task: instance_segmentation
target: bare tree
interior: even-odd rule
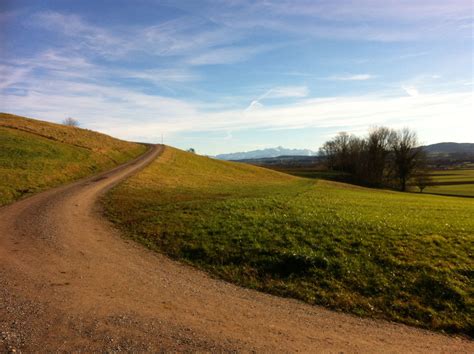
[[[367,168],[367,142],[365,139],[357,137],[358,136],[351,135],[348,144],[348,160],[346,164],[346,172],[352,174],[357,182],[363,182],[366,174]]]
[[[327,165],[330,169],[344,172],[350,175],[354,182],[375,186],[396,185],[404,192],[407,187],[408,181],[420,171],[427,168],[425,162],[426,158],[425,153],[419,148],[416,133],[406,128],[398,131],[385,127],[376,127],[370,130],[367,138],[362,138],[343,132],[325,143],[320,150],[320,155],[326,159]]]
[[[384,176],[387,164],[387,159],[391,149],[391,146],[396,134],[393,130],[386,127],[375,127],[370,130],[367,139],[366,153],[367,153],[366,159],[367,165],[366,174],[365,178],[370,185],[377,186],[381,186],[384,181]]]
[[[405,128],[396,132],[391,145],[393,154],[393,161],[394,165],[393,171],[396,179],[398,180],[401,191],[406,191],[407,183],[410,178],[414,175],[418,167],[422,165],[424,155],[422,149],[417,146],[419,146],[416,133],[407,128]]]
[[[324,159],[326,164],[329,169],[336,169],[336,157],[337,151],[334,140],[330,140],[330,141],[325,142],[323,146],[319,148],[319,156],[320,156]]]
[[[78,127],[79,125],[79,121],[71,117],[67,117],[69,118],[64,119],[62,123],[63,123],[63,125],[74,127]]]
[[[419,189],[420,193],[422,193],[425,188],[432,183],[433,180],[431,175],[426,171],[422,171],[415,176],[415,184]]]
[[[326,158],[327,163],[329,168],[336,170],[345,172],[349,172],[350,168],[351,161],[350,156],[350,148],[352,136],[345,132],[340,132],[337,136],[330,140],[326,142],[320,150],[320,154]]]

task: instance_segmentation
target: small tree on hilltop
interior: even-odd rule
[[[71,117],[69,117],[65,119],[62,123],[67,126],[74,127],[78,127],[79,125],[79,121]]]

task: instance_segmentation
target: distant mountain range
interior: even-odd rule
[[[240,152],[225,154],[221,154],[216,156],[217,159],[226,160],[243,160],[265,158],[270,158],[282,156],[316,156],[318,153],[308,149],[290,149],[280,146],[275,148],[270,148],[245,152]]]
[[[217,159],[226,160],[249,160],[271,158],[286,156],[318,156],[317,152],[307,149],[290,149],[280,146],[275,148],[270,148],[245,152],[241,152],[222,154],[215,156]],[[465,143],[444,142],[423,146],[423,147],[428,154],[438,155],[441,154],[474,154],[474,143]]]
[[[463,143],[445,142],[434,144],[428,145],[423,147],[426,152],[430,154],[474,154],[474,143]]]

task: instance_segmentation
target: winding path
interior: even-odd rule
[[[160,154],[162,146],[155,146],[140,158],[106,173],[42,193],[0,209],[0,352],[11,350],[38,351],[101,351],[126,350],[133,351],[186,350],[282,352],[340,352],[474,352],[474,342],[392,323],[364,319],[245,289],[220,281],[190,267],[180,264],[124,239],[101,216],[96,201],[106,191],[121,180],[143,168]]]

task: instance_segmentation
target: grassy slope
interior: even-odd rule
[[[7,204],[27,195],[114,167],[144,152],[146,148],[142,145],[123,141],[92,131],[76,128],[0,113],[0,206]]]
[[[373,190],[331,182],[302,179],[251,166],[214,160],[167,148],[162,157],[140,173],[115,188],[104,200],[108,216],[132,237],[150,247],[191,263],[225,279],[246,286],[361,315],[393,320],[434,329],[472,334],[473,276],[474,200]]]

